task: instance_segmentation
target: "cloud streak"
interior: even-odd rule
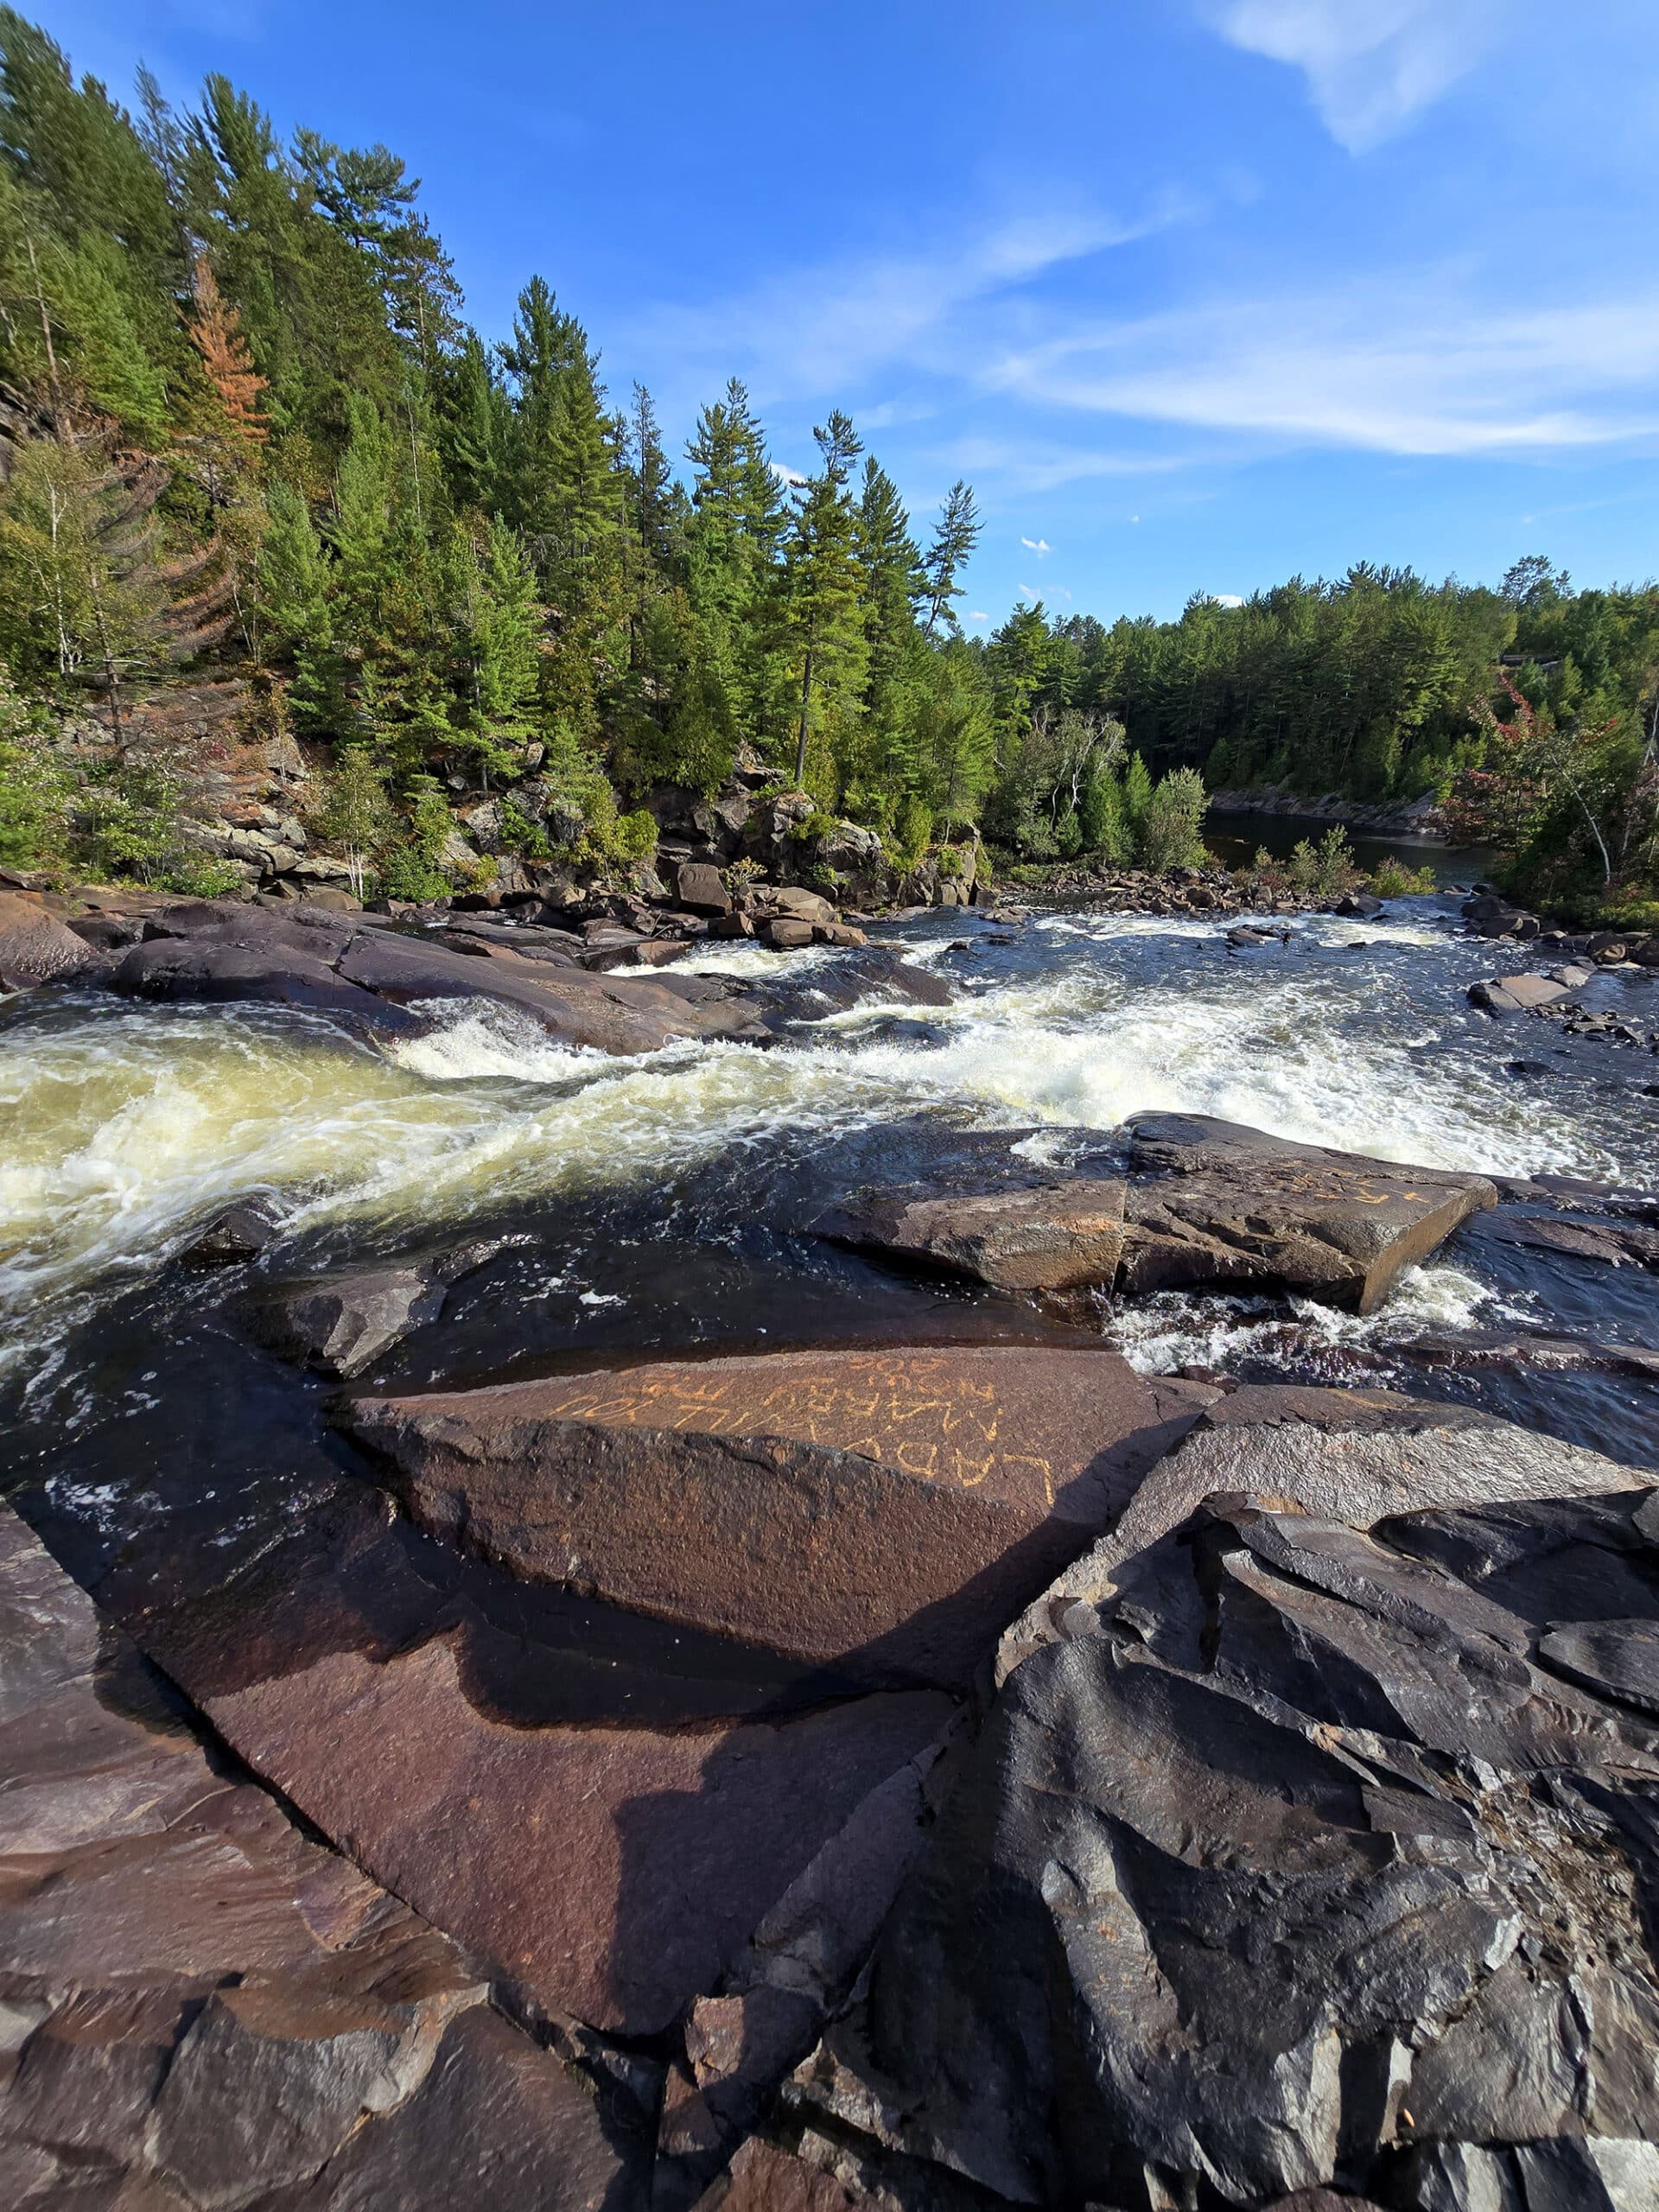
[[[1317,111],[1332,136],[1351,153],[1366,153],[1394,135],[1476,66],[1496,42],[1502,26],[1499,0],[1218,0],[1203,11],[1214,29],[1234,46],[1302,71]]]
[[[1011,296],[1061,267],[1150,236],[1192,214],[1191,200],[1171,194],[1138,219],[1085,207],[1012,219],[927,255],[870,256],[774,276],[747,295],[711,308],[658,307],[633,331],[621,333],[622,350],[649,349],[674,355],[705,385],[716,365],[722,378],[735,361],[760,400],[853,392],[868,377],[895,364],[950,374],[957,365],[957,331],[962,312],[995,302],[1006,316],[1017,304]],[[903,420],[910,407],[891,401],[877,410]]]
[[[1279,445],[1354,448],[1416,456],[1521,455],[1614,444],[1659,434],[1659,292],[1520,311],[1471,297],[1466,277],[1411,276],[1300,297],[1208,305],[1126,322],[1087,322],[1002,357],[987,373],[991,386],[1012,397],[1071,410],[1268,439]]]

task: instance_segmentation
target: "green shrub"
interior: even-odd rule
[[[1203,782],[1195,770],[1181,769],[1164,777],[1148,795],[1141,812],[1137,836],[1137,855],[1142,867],[1155,872],[1202,867],[1208,857],[1201,831],[1208,800]]]
[[[1392,855],[1388,855],[1371,870],[1369,879],[1369,888],[1375,896],[1383,899],[1431,893],[1438,887],[1432,869],[1427,868],[1413,870]]]
[[[1294,848],[1287,869],[1289,882],[1299,893],[1321,899],[1332,899],[1351,891],[1362,880],[1345,830],[1338,824],[1327,830],[1316,847],[1305,838]]]

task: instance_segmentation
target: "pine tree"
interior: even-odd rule
[[[850,466],[862,448],[849,417],[837,410],[813,433],[823,461],[819,473],[798,490],[784,557],[783,600],[785,626],[798,687],[794,773],[798,785],[804,784],[815,707],[822,721],[825,709],[844,713],[855,700],[866,668],[866,649],[861,604],[862,574],[858,555],[859,517],[847,488]]]
[[[507,499],[510,456],[514,431],[512,407],[476,331],[467,329],[458,349],[439,365],[435,437],[451,499],[456,506],[501,517]]]
[[[953,632],[957,627],[952,602],[963,594],[957,578],[979,541],[980,524],[972,488],[960,479],[950,490],[924,565],[926,616],[925,632],[931,639],[942,622]]]
[[[224,302],[206,255],[198,257],[194,271],[194,311],[189,333],[209,379],[219,396],[225,416],[235,431],[251,444],[263,445],[269,435],[269,423],[259,404],[267,384],[255,371],[236,309]]]

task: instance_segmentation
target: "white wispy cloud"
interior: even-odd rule
[[[1197,204],[1187,195],[1169,193],[1137,217],[1085,207],[1023,215],[918,255],[873,254],[775,275],[744,295],[709,307],[661,306],[612,337],[617,352],[670,353],[698,391],[737,368],[760,400],[831,393],[844,403],[863,380],[893,365],[951,374],[960,369],[958,316],[978,303],[998,302],[1006,311],[1011,296],[1059,267],[1149,236],[1192,215]],[[885,400],[876,404],[872,421],[893,404]]]
[[[989,621],[989,613],[982,610],[976,610],[969,613],[969,620],[973,622],[978,623]]]
[[[1020,541],[1022,546],[1033,551],[1040,558],[1044,557],[1053,550],[1046,541],[1041,538],[1035,540],[1022,536]]]
[[[1242,594],[1224,593],[1213,594],[1216,604],[1226,608],[1236,608],[1243,607],[1245,602]]]
[[[1202,11],[1222,36],[1241,48],[1301,70],[1321,118],[1336,140],[1354,153],[1366,152],[1395,133],[1470,71],[1495,44],[1503,26],[1503,0],[1211,0]]]
[[[1357,448],[1414,455],[1515,455],[1613,444],[1659,434],[1659,292],[1512,307],[1459,270],[1364,281],[1306,296],[1205,305],[1127,322],[1080,321],[1038,345],[1007,353],[986,372],[988,382],[1011,397],[1085,412],[1268,438],[1277,443]]]

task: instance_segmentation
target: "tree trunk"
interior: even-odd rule
[[[800,711],[795,772],[795,781],[798,788],[804,787],[808,746],[813,662],[813,648],[808,645],[804,661]]]

